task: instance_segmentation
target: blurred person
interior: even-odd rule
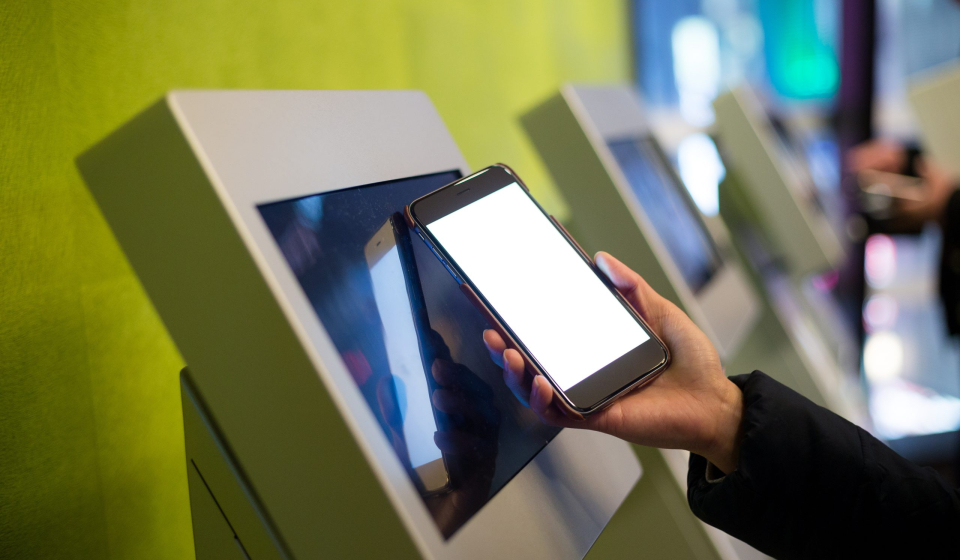
[[[516,396],[549,425],[600,431],[639,445],[690,450],[687,499],[693,512],[702,520],[772,556],[782,558],[883,557],[906,553],[913,557],[960,557],[960,540],[955,536],[960,524],[960,495],[932,470],[911,464],[865,431],[771,379],[761,371],[726,378],[717,353],[707,338],[680,309],[656,293],[638,274],[602,251],[596,255],[597,266],[670,348],[674,359],[666,372],[643,389],[632,392],[585,420],[570,419],[555,405],[552,387],[544,378],[526,373],[520,353],[507,347],[496,331],[486,330],[483,337],[492,359],[504,369],[504,380]]]
[[[896,200],[890,222],[905,230],[918,231],[927,223],[937,223],[942,232],[942,244],[939,277],[939,294],[944,307],[947,326],[951,335],[960,335],[960,193],[960,178],[953,176],[931,159],[925,156],[916,148],[901,145],[889,140],[871,140],[851,150],[847,162],[849,169],[856,174],[870,170],[913,176],[921,179],[920,192],[922,201]]]

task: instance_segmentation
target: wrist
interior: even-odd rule
[[[729,380],[725,379],[712,432],[704,449],[698,453],[725,473],[730,473],[737,469],[739,458],[739,449],[742,436],[743,400],[743,395],[739,387]]]

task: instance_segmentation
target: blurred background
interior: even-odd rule
[[[858,382],[866,388],[871,429],[900,452],[955,478],[960,422],[960,349],[948,334],[937,289],[941,234],[935,225],[896,234],[862,218],[843,162],[850,148],[875,136],[913,142],[917,133],[905,94],[911,79],[960,55],[960,6],[948,0],[570,0],[398,1],[104,0],[98,2],[6,0],[0,8],[0,557],[190,558],[193,554],[177,373],[184,364],[73,165],[75,156],[173,88],[420,89],[428,93],[473,169],[501,160],[515,168],[549,211],[564,217],[569,211],[516,119],[564,83],[634,83],[644,97],[650,120],[704,215],[716,216],[725,169],[711,135],[713,98],[735,84],[748,83],[759,93],[772,119],[802,123],[797,148],[826,207],[853,248],[842,268],[809,279],[810,289],[823,294],[857,342]]]
[[[711,103],[718,93],[745,82],[761,97],[774,125],[794,121],[792,141],[817,190],[820,203],[852,245],[847,263],[838,270],[810,280],[811,289],[828,292],[858,341],[871,429],[905,456],[936,468],[955,481],[960,422],[960,357],[955,338],[949,337],[938,292],[941,240],[940,229],[930,224],[905,234],[869,220],[861,222],[857,187],[845,165],[852,147],[877,137],[909,146],[917,143],[918,131],[906,97],[910,81],[935,71],[960,57],[960,4],[947,0],[899,1],[783,0],[692,0],[666,3],[641,0],[632,3],[635,77],[659,136],[674,152],[679,172],[702,212],[708,216],[719,213],[717,186],[725,171],[708,136],[714,119]]]

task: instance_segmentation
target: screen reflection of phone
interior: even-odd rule
[[[393,378],[403,437],[410,463],[425,494],[444,492],[449,486],[449,476],[442,453],[434,441],[434,435],[438,430],[438,415],[431,401],[432,389],[431,369],[433,358],[427,338],[430,329],[408,229],[401,215],[396,214],[388,219],[365,246],[365,255],[372,282],[375,300],[381,319],[388,360]]]
[[[900,174],[871,170],[863,170],[858,175],[859,188],[865,193],[872,195],[923,203],[925,199],[922,179]]]

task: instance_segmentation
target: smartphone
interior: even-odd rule
[[[570,415],[585,416],[601,410],[619,397],[658,376],[668,365],[670,352],[558,222],[541,208],[519,177],[506,166],[498,163],[416,200],[406,207],[405,217],[509,346],[521,352],[529,372],[544,375]]]
[[[431,376],[431,369],[434,358],[428,335],[430,328],[422,290],[413,253],[412,240],[402,215],[398,213],[390,217],[366,244],[364,251],[372,283],[375,300],[383,327],[383,335],[389,364],[395,386],[397,401],[407,453],[421,491],[426,495],[443,492],[449,488],[450,481],[444,456],[433,440],[440,424],[438,412],[432,404],[433,380]]]
[[[894,173],[871,170],[866,170],[858,173],[858,181],[861,191],[866,194],[891,199],[897,199],[915,202],[923,202],[925,198],[922,179]]]

